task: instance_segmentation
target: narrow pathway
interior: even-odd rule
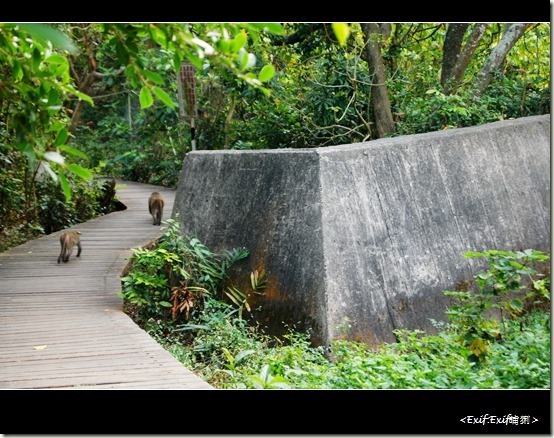
[[[174,190],[134,182],[118,181],[117,196],[128,208],[124,211],[117,212],[71,227],[81,232],[82,252],[80,258],[76,258],[76,247],[67,264],[56,262],[60,249],[59,232],[31,241],[0,254],[0,388],[36,389],[57,388],[69,389],[140,388],[163,389],[212,389],[210,385],[188,370],[131,320],[122,310],[122,301],[115,293],[121,290],[120,276],[132,253],[131,248],[144,245],[161,236],[160,226],[154,226],[146,204],[151,191],[159,191],[165,199],[164,219],[170,218],[175,194]]]

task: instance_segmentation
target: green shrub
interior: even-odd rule
[[[235,249],[222,254],[216,254],[212,252],[196,238],[182,235],[178,221],[173,218],[163,222],[167,225],[165,232],[157,243],[141,248],[134,248],[128,272],[122,279],[122,290],[119,294],[123,300],[138,307],[138,317],[144,320],[152,319],[173,320],[188,320],[191,311],[203,303],[207,295],[215,295],[220,292],[228,270],[233,263],[248,256],[247,249]]]
[[[12,152],[4,155],[0,146],[0,160],[11,164],[0,170],[0,219],[0,252],[34,238],[61,230],[122,208],[114,192],[111,196],[107,197],[106,183],[102,184],[100,180],[85,180],[68,173],[66,177],[72,193],[71,201],[67,201],[58,181],[55,181],[46,174],[36,179],[31,179],[23,158]],[[25,170],[16,168],[15,163],[19,163]]]
[[[445,295],[455,298],[459,303],[448,310],[447,315],[457,328],[461,345],[467,349],[469,360],[476,361],[485,360],[491,344],[502,339],[508,332],[509,327],[506,323],[506,318],[514,318],[527,316],[530,309],[547,304],[550,309],[550,276],[545,274],[550,267],[546,263],[550,256],[538,250],[529,249],[524,251],[507,251],[491,250],[483,252],[466,252],[465,258],[485,258],[488,263],[488,271],[475,275],[478,291],[444,291]]]
[[[79,223],[87,221],[100,215],[100,200],[102,196],[102,192],[101,185],[96,181],[87,181],[68,175],[68,179],[71,186],[72,194],[71,200],[67,203],[65,196],[58,183],[47,177],[37,182],[38,215],[40,223],[47,235]]]
[[[432,336],[418,330],[395,330],[397,342],[372,348],[367,344],[337,339],[332,341],[328,349],[312,346],[307,335],[290,328],[286,335],[278,339],[268,335],[257,325],[240,315],[236,306],[221,301],[211,295],[206,296],[204,306],[193,313],[187,324],[170,324],[166,321],[151,319],[144,325],[150,334],[187,367],[217,388],[270,389],[476,389],[510,388],[525,389],[550,388],[550,312],[544,303],[549,301],[549,274],[545,265],[549,255],[533,250],[515,252],[490,250],[482,253],[469,252],[466,257],[487,259],[490,269],[475,276],[480,290],[472,292],[460,292],[451,296],[461,301],[447,310],[451,322],[433,322],[439,332]],[[472,358],[474,354],[464,335],[474,329],[483,339],[491,330],[491,321],[499,321],[495,327],[500,335],[489,339],[484,353]],[[522,299],[523,306],[514,305],[513,300]],[[503,319],[498,319],[500,310],[506,314]],[[341,328],[348,331],[346,322]]]

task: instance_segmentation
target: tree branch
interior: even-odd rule
[[[500,68],[500,67],[505,60],[508,53],[519,39],[523,36],[524,32],[530,27],[530,23],[514,23],[507,26],[498,45],[495,46],[477,77],[473,95],[478,98],[485,90],[492,80],[494,71]]]
[[[310,23],[308,24],[302,25],[302,27],[295,32],[289,35],[282,37],[276,36],[273,38],[272,45],[289,45],[304,41],[314,32],[325,29],[325,23]]]

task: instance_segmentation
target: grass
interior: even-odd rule
[[[459,328],[451,324],[443,324],[439,334],[426,336],[422,331],[397,331],[398,343],[384,344],[375,351],[365,344],[336,339],[328,349],[311,346],[306,335],[291,330],[282,340],[264,334],[260,327],[250,324],[243,318],[239,318],[235,308],[227,304],[208,298],[204,309],[194,315],[189,324],[173,325],[151,318],[143,327],[185,366],[216,388],[319,389],[512,389],[550,388],[550,312],[534,311],[525,317],[525,321],[518,319],[506,321],[505,335],[501,341],[492,344],[485,358],[477,362],[469,359],[470,353],[459,341]]]

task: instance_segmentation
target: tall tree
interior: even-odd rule
[[[362,23],[361,27],[365,42],[365,46],[360,58],[367,62],[369,72],[372,82],[370,98],[373,110],[373,123],[376,133],[368,133],[368,136],[378,138],[395,133],[395,124],[393,119],[389,94],[386,83],[387,77],[386,68],[382,54],[382,41],[388,38],[391,31],[390,23]],[[311,44],[319,44],[315,40],[316,33],[325,32],[327,37],[321,41],[336,43],[337,41],[334,34],[325,23],[298,24],[295,31],[288,35],[273,38],[273,45],[295,44],[312,40]]]
[[[95,82],[104,76],[97,68],[96,50],[99,46],[98,35],[94,32],[92,23],[77,23],[72,30],[72,35],[81,48],[81,55],[86,55],[77,57],[73,56],[68,57],[71,75],[74,80],[78,90],[92,98],[95,94],[94,86]],[[71,113],[71,121],[68,129],[71,134],[74,134],[80,121],[82,112],[85,105],[85,101],[81,99],[75,101],[73,107],[69,109]]]
[[[373,106],[377,136],[380,138],[395,132],[395,125],[392,113],[388,90],[386,83],[387,78],[385,66],[381,51],[381,40],[383,33],[387,34],[387,26],[376,23],[362,23],[362,29],[366,44],[366,49],[362,57],[367,61],[372,79],[371,101]]]
[[[530,27],[530,23],[509,23],[511,24],[506,24],[505,29],[500,41],[497,46],[495,46],[481,70],[477,76],[474,88],[474,97],[479,97],[492,81],[494,72],[497,71],[504,62],[508,53],[513,47],[518,40],[522,37],[526,30]]]
[[[444,94],[450,94],[455,92],[460,84],[464,74],[487,28],[488,24],[479,23],[475,24],[466,43],[463,44],[465,34],[470,25],[466,23],[451,23],[448,27],[443,47],[443,57],[441,77],[441,84],[443,87]]]
[[[448,84],[452,81],[454,74],[454,68],[459,58],[465,33],[470,23],[453,23],[448,25],[448,27],[443,46],[443,54],[441,74],[441,84],[445,89],[447,84]]]

